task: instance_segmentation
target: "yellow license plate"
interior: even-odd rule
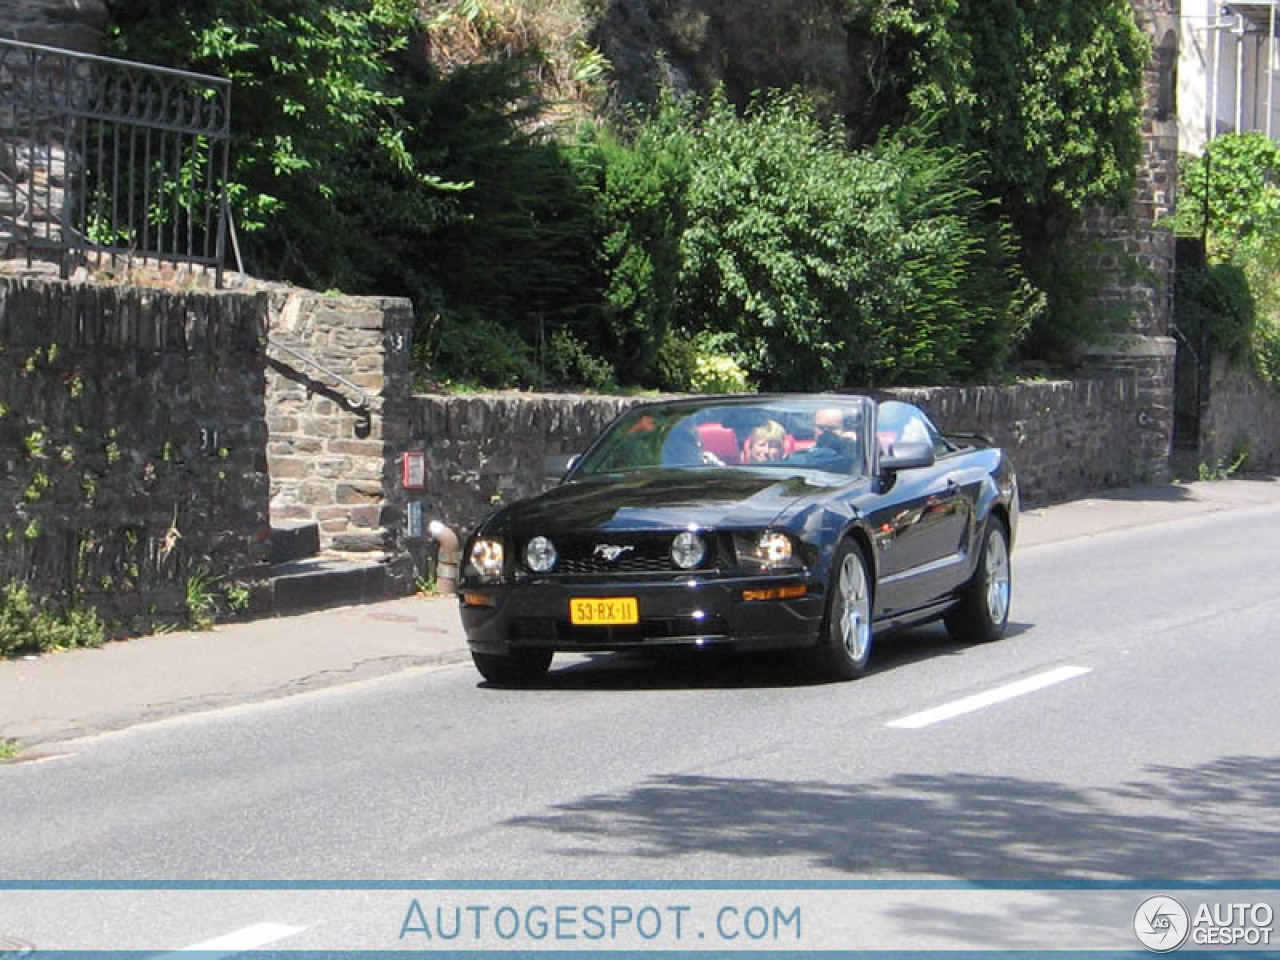
[[[575,625],[621,625],[638,623],[638,605],[635,598],[625,597],[611,598],[574,598],[570,600],[570,622]]]

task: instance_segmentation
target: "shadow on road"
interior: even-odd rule
[[[806,858],[812,867],[860,876],[945,876],[992,880],[1151,879],[1272,878],[1280,843],[1280,756],[1236,756],[1193,767],[1149,766],[1141,780],[1110,789],[1076,788],[1059,783],[1002,776],[907,774],[865,783],[856,782],[856,764],[850,763],[850,781],[802,781],[683,775],[658,776],[625,793],[591,795],[509,823],[559,836],[565,842],[557,854],[589,860],[607,851],[634,859],[638,873],[661,875],[661,861],[706,853],[757,862],[756,872],[770,874],[769,858]],[[956,920],[974,926],[972,916]]]
[[[674,649],[588,654],[586,660],[556,666],[537,687],[541,689],[566,690],[722,689],[786,687],[815,685],[829,682],[807,652],[736,653],[726,649]],[[940,623],[876,639],[869,675],[939,657],[961,655],[974,648],[951,640]],[[1005,638],[1011,639],[1033,628],[1030,624],[1010,622]]]

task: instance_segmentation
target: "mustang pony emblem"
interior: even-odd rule
[[[624,554],[631,552],[635,549],[633,545],[623,545],[597,544],[594,550],[594,557],[609,563],[614,563],[620,559]]]

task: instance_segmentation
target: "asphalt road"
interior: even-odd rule
[[[645,660],[614,656],[558,660],[545,688],[510,692],[483,687],[469,665],[412,672],[263,704],[192,716],[65,745],[61,757],[0,769],[4,880],[272,879],[809,880],[979,878],[992,880],[1273,879],[1280,856],[1280,654],[1275,561],[1280,552],[1280,509],[1229,512],[1020,550],[1014,556],[1015,596],[1009,637],[994,645],[958,648],[936,627],[879,642],[873,674],[849,684],[819,684],[787,657]],[[25,939],[37,943],[48,921],[30,918]]]

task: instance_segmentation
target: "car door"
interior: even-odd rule
[[[887,498],[876,514],[877,549],[881,560],[881,612],[885,615],[900,614],[932,604],[954,590],[966,559],[965,549],[976,490],[964,468],[964,461],[917,407],[895,401],[881,403],[876,430],[882,454],[891,452],[894,444],[903,440],[932,442],[937,460],[933,466],[906,470],[881,478]]]

